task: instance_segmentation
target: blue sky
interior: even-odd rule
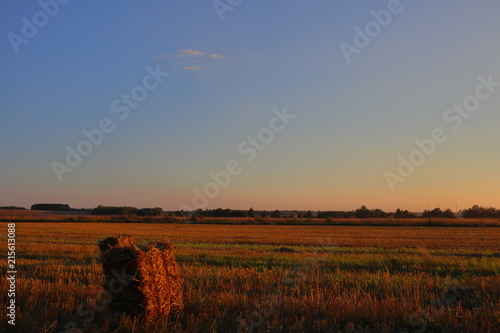
[[[243,170],[207,202],[206,207],[273,209],[353,209],[363,205],[391,210],[398,207],[414,210],[437,206],[466,208],[475,203],[500,207],[498,192],[500,87],[455,131],[443,119],[444,111],[474,94],[480,76],[500,82],[500,44],[498,40],[500,3],[489,1],[402,1],[388,24],[348,63],[341,50],[341,42],[354,45],[355,29],[375,20],[370,11],[387,10],[390,1],[244,1],[220,19],[211,1],[74,1],[59,5],[59,11],[15,52],[8,33],[23,37],[23,16],[31,22],[42,9],[37,1],[3,1],[0,12],[0,72],[0,105],[3,115],[0,127],[0,205],[29,205],[39,202],[63,202],[75,207],[93,207],[99,204],[149,206],[177,209],[181,204],[194,207],[194,188],[202,191],[212,180],[208,173],[223,170],[228,161],[236,160]],[[75,148],[84,137],[81,130],[93,130],[106,117],[116,126],[71,173],[64,173],[60,182],[52,166],[53,162],[65,163],[66,145]],[[414,141],[429,138],[434,128],[443,128],[448,138],[403,182],[397,183],[392,190],[385,177],[386,171],[397,175],[400,155],[407,158],[416,147]],[[275,109],[285,109],[297,116],[249,163],[236,147],[268,126]],[[123,121],[111,109],[112,102],[142,83],[149,66],[170,73]]]

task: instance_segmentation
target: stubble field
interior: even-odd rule
[[[15,330],[2,319],[0,331],[31,332],[80,332],[494,332],[500,325],[500,228],[478,227],[293,226],[271,225],[234,225],[115,223],[47,223],[17,222],[16,226],[17,286],[17,316]],[[108,313],[103,305],[106,301],[97,243],[100,239],[124,233],[133,235],[139,243],[168,240],[174,244],[183,279],[184,311],[178,316],[149,327],[136,318],[118,317]],[[6,267],[2,265],[1,282],[6,286]],[[6,319],[6,307],[1,307],[0,315]],[[4,291],[1,304],[6,304],[7,296]],[[5,244],[6,233],[1,238]]]

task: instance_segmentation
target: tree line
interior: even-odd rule
[[[279,210],[263,210],[257,211],[252,208],[245,210],[236,210],[219,208],[215,209],[200,209],[190,212],[182,210],[170,213],[178,217],[195,216],[203,217],[238,218],[264,218],[268,217],[273,218],[281,218],[285,217],[292,218],[356,218],[362,219],[371,218],[416,218],[420,216],[407,210],[402,210],[398,208],[395,212],[386,212],[381,209],[370,209],[363,205],[359,209],[346,211],[341,210],[323,211],[319,211],[315,213],[311,211],[290,213],[283,212]],[[151,208],[139,208],[127,206],[106,206],[101,205],[90,210],[91,215],[126,215],[149,216],[160,216],[164,214],[163,209],[159,207]],[[500,210],[492,207],[483,207],[476,204],[471,207],[462,211],[463,218],[500,218]],[[75,211],[84,209],[73,209],[67,204],[40,203],[31,205],[31,210],[68,211]],[[441,210],[439,207],[431,210],[424,210],[420,217],[425,218],[455,218],[456,214],[450,209]],[[24,209],[23,207],[5,206],[0,209]]]
[[[152,208],[143,208],[139,209],[135,207],[123,206],[105,206],[99,205],[99,206],[90,210],[91,215],[126,215],[149,216],[160,216],[164,213],[163,209],[158,207]],[[68,204],[49,204],[43,203],[41,204],[35,204],[31,206],[31,210],[56,211],[81,211],[87,209],[75,209],[71,208]]]
[[[319,211],[315,213],[311,211],[291,213],[284,213],[279,210],[269,211],[265,210],[257,211],[252,208],[248,210],[235,210],[219,208],[215,209],[200,209],[190,212],[182,211],[174,211],[174,216],[184,217],[189,216],[229,218],[234,217],[247,217],[251,218],[260,217],[282,218],[280,217],[295,218],[356,218],[360,219],[373,218],[447,218],[452,219],[458,216],[449,208],[442,210],[438,207],[430,210],[424,210],[420,216],[407,210],[402,210],[398,208],[395,212],[386,212],[381,209],[370,209],[363,205],[359,209],[347,211],[340,210],[332,211]],[[486,208],[475,205],[472,208],[466,209],[462,212],[464,218],[500,218],[500,210],[493,208]]]
[[[26,208],[25,207],[11,206],[1,206],[0,209],[5,210],[26,210]]]
[[[500,218],[500,210],[498,210],[492,207],[487,208],[478,206],[479,205],[472,205],[474,206],[469,209],[467,209],[463,211],[463,217],[466,218]]]
[[[41,203],[39,204],[34,204],[31,206],[31,210],[39,210],[58,211],[67,211],[71,210],[70,206],[67,204],[63,204]]]
[[[91,210],[91,215],[126,215],[149,216],[159,216],[164,214],[163,209],[158,207],[154,208],[145,208],[139,209],[135,207],[124,206],[124,207],[107,206],[103,206],[99,205],[99,206]]]

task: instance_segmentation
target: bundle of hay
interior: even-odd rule
[[[133,236],[129,235],[120,235],[116,237],[109,237],[99,242],[98,245],[101,252],[102,253],[114,247],[133,247],[135,244],[135,240]]]
[[[150,244],[146,246],[136,246],[134,237],[126,235],[115,237],[110,237],[99,242],[103,270],[105,277],[105,288],[110,285],[111,280],[123,275],[134,276],[132,280],[126,282],[123,290],[117,293],[110,290],[113,296],[108,306],[111,311],[128,314],[134,316],[144,314],[147,321],[167,318],[170,314],[178,313],[183,309],[181,282],[178,265],[175,259],[172,245],[167,243]]]
[[[148,320],[155,320],[164,318],[171,313],[178,313],[183,309],[181,282],[179,271],[179,267],[174,256],[173,246],[167,243],[165,247],[152,245],[148,247],[147,251],[139,253],[139,258],[138,263],[141,282],[139,289],[145,297],[146,315]]]

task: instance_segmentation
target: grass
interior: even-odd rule
[[[248,225],[93,223],[41,223],[17,222],[17,293],[18,315],[16,328],[18,332],[65,332],[65,326],[72,322],[83,332],[416,332],[494,332],[500,325],[500,228],[366,226]],[[168,321],[158,321],[154,327],[133,318],[113,316],[106,312],[102,290],[103,278],[97,241],[121,233],[133,234],[139,244],[168,239],[174,246],[183,281],[184,311]],[[10,331],[4,319],[0,325],[0,331]],[[3,265],[0,277],[5,285],[6,269]],[[1,307],[0,316],[5,319],[6,309]],[[6,293],[2,293],[2,304],[6,304]],[[283,247],[290,252],[279,251]]]

